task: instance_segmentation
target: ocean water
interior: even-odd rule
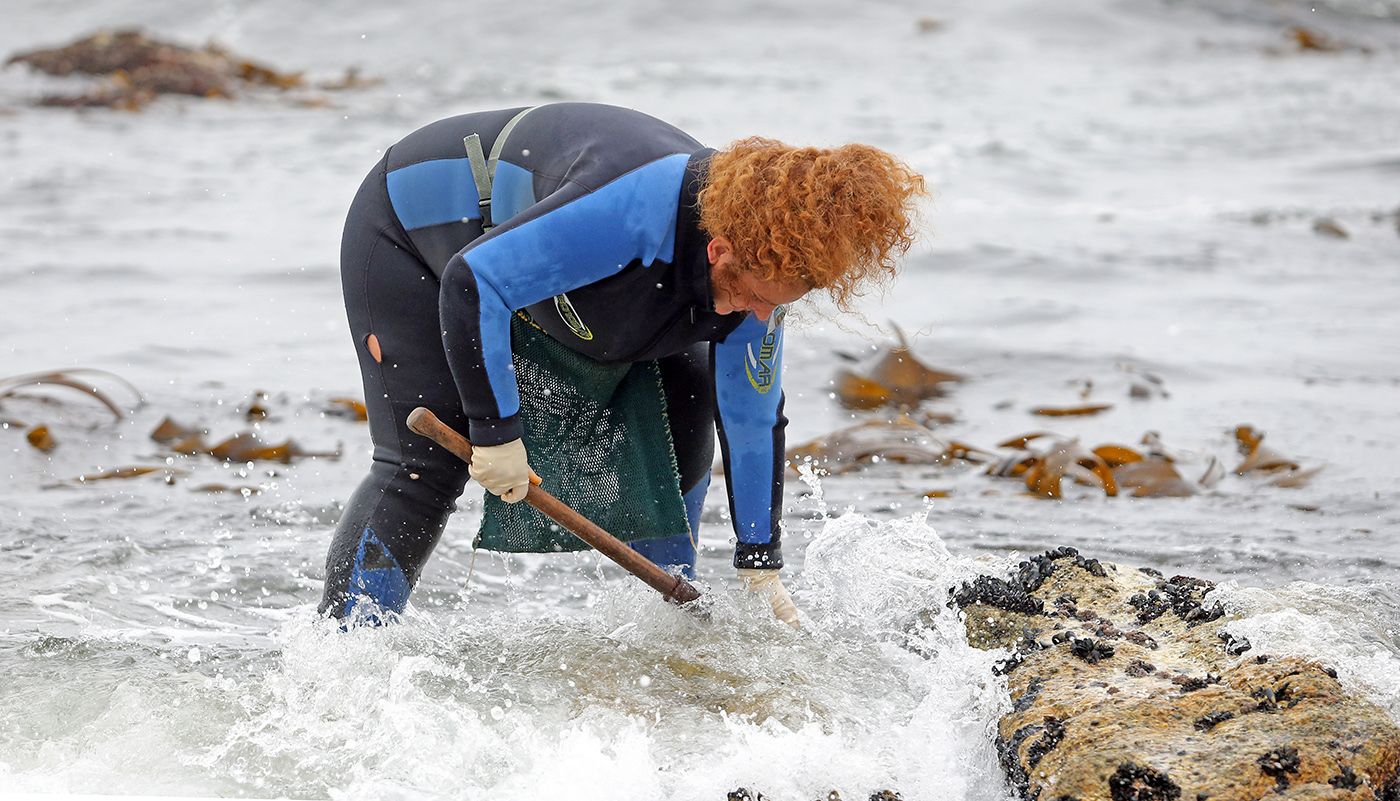
[[[0,419],[49,424],[60,446],[47,456],[27,446],[21,425],[0,431],[0,788],[41,791],[357,798],[717,798],[742,785],[780,801],[897,788],[909,799],[1005,799],[989,735],[1005,701],[987,654],[969,648],[943,604],[948,586],[1052,546],[1073,545],[1093,556],[1216,579],[1243,632],[1262,650],[1329,655],[1347,684],[1400,718],[1400,520],[1395,451],[1400,425],[1400,6],[1393,2],[1027,2],[737,3],[683,9],[647,3],[329,6],[313,3],[16,2],[8,5],[0,53],[60,43],[104,26],[135,26],[195,44],[213,38],[237,52],[323,81],[354,65],[383,84],[355,92],[249,96],[236,102],[164,100],[137,114],[32,109],[30,98],[71,84],[10,67],[0,73],[0,376],[78,365],[111,370],[138,386],[147,402],[119,423],[73,394],[3,402]],[[343,634],[313,616],[330,528],[370,458],[365,426],[323,414],[328,398],[361,393],[338,294],[338,230],[354,187],[386,146],[423,123],[457,112],[561,99],[597,100],[645,109],[716,145],[754,133],[805,143],[869,142],[900,154],[930,179],[923,238],[895,284],[844,316],[816,302],[793,313],[786,354],[790,444],[860,420],[830,399],[833,372],[903,328],[921,359],[970,379],[931,407],[957,417],[937,433],[984,447],[1031,429],[1129,445],[1154,430],[1192,472],[1214,456],[1234,466],[1233,426],[1254,424],[1275,448],[1323,471],[1300,490],[1231,475],[1212,490],[1187,499],[1108,499],[1075,488],[1063,503],[1033,499],[973,468],[876,465],[854,474],[789,484],[785,554],[805,630],[791,633],[736,591],[721,485],[706,503],[700,572],[711,599],[708,622],[667,607],[589,555],[504,559],[470,552],[481,501],[470,488],[420,583],[404,626]],[[340,455],[283,465],[166,457],[147,435],[166,414],[224,436],[249,427],[242,413],[254,390],[269,393],[260,433]],[[1078,401],[1085,385],[1113,410],[1095,417],[1045,421],[1029,408]],[[132,480],[73,482],[77,475],[138,463],[171,470]],[[1287,31],[1301,24],[1340,45],[1336,52],[1297,52]],[[1161,377],[1169,396],[1132,401],[1128,383],[1144,371]],[[1318,236],[1316,219],[1333,219],[1349,237]],[[200,493],[207,483],[250,490]]]

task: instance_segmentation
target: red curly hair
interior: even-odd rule
[[[811,288],[826,290],[842,308],[866,286],[894,276],[898,260],[914,242],[914,198],[927,194],[923,177],[891,155],[870,145],[850,144],[834,148],[795,147],[770,139],[754,137],[738,141],[713,156],[705,185],[699,193],[700,225],[711,238],[724,237],[732,242],[740,268],[765,280],[804,283]]]

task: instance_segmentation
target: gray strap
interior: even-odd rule
[[[486,157],[483,152],[479,135],[474,133],[464,138],[464,144],[477,190],[484,226],[491,226],[490,213],[490,205],[492,185],[492,171],[488,169]]]
[[[519,112],[510,119],[496,137],[488,160],[481,145],[480,135],[474,133],[464,138],[464,144],[477,188],[484,232],[494,227],[491,209],[492,186],[499,159],[507,139],[514,127],[529,113],[539,107],[530,107]]]

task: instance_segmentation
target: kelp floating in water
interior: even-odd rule
[[[932,431],[905,414],[890,420],[872,420],[838,430],[826,436],[789,449],[786,458],[794,470],[798,464],[805,464],[833,475],[849,472],[882,460],[907,464],[936,464],[942,460],[947,444]]]
[[[847,473],[881,461],[917,465],[947,464],[956,461],[987,462],[997,458],[994,453],[954,440],[945,440],[907,414],[901,414],[890,420],[872,420],[841,429],[828,435],[789,449],[786,455],[791,470],[806,465],[833,475]]]
[[[367,409],[364,403],[354,398],[342,397],[335,397],[328,400],[324,412],[327,416],[342,417],[361,422],[368,421]]]
[[[30,396],[22,391],[36,386],[52,386],[65,387],[88,395],[107,409],[117,421],[122,419],[128,411],[99,386],[96,378],[114,382],[129,390],[135,397],[137,406],[144,405],[144,398],[136,387],[119,376],[103,370],[88,368],[71,368],[61,370],[23,374],[0,379],[0,406],[8,399],[17,399]]]
[[[31,446],[40,451],[46,453],[50,452],[55,449],[57,444],[47,425],[39,425],[30,429],[26,434],[26,439]]]
[[[1158,456],[1150,456],[1138,461],[1121,465],[1114,469],[1114,474],[1123,490],[1131,490],[1130,494],[1134,497],[1187,497],[1199,493],[1199,488],[1183,477],[1172,461]]]
[[[106,82],[79,94],[45,96],[38,101],[39,105],[65,107],[103,107],[138,110],[159,96],[172,94],[208,98],[232,98],[249,88],[259,87],[285,91],[308,86],[301,72],[284,72],[233,54],[213,42],[198,49],[150,37],[138,30],[102,31],[63,46],[16,54],[6,64],[22,64],[54,76],[85,75],[106,77]],[[377,83],[352,69],[340,80],[321,84],[318,88],[328,90],[360,88]]]
[[[191,488],[192,492],[211,494],[225,493],[240,494],[246,498],[255,494],[259,494],[263,491],[261,487],[250,485],[228,485],[217,483],[209,483]]]
[[[1112,404],[1083,404],[1071,406],[1043,406],[1032,409],[1031,413],[1035,415],[1053,417],[1086,416],[1095,415],[1111,409]]]
[[[885,462],[906,465],[947,466],[958,464],[987,464],[986,475],[1020,480],[1032,496],[1057,500],[1066,497],[1065,482],[1095,488],[1111,498],[1121,493],[1134,497],[1189,497],[1217,485],[1226,474],[1219,458],[1210,455],[1198,480],[1187,478],[1156,432],[1145,432],[1137,448],[1111,442],[1088,448],[1075,439],[1062,437],[1046,431],[1032,431],[1001,441],[996,447],[1014,451],[1005,456],[953,439],[940,436],[905,413],[888,420],[871,420],[841,429],[788,450],[786,456],[790,470],[798,471],[805,466],[827,475],[842,475]],[[1289,488],[1303,486],[1320,468],[1302,471],[1295,462],[1261,446],[1262,435],[1243,425],[1236,432],[1246,457],[1237,470],[1237,474],[1262,473],[1271,476],[1270,485]],[[949,497],[949,489],[937,488],[923,494],[928,498]]]
[[[270,413],[267,405],[268,395],[265,391],[260,390],[256,390],[245,406],[243,412],[245,419],[251,422],[255,422],[264,420],[268,417]]]
[[[173,483],[172,477],[175,471],[165,467],[147,466],[138,465],[115,468],[94,473],[88,473],[77,476],[74,481],[81,483],[135,478],[159,472],[165,472],[169,483]]]
[[[1085,485],[1097,485],[1109,497],[1117,495],[1117,485],[1112,472],[1105,461],[1092,451],[1086,450],[1075,440],[1056,442],[1049,450],[1039,455],[1026,469],[1024,479],[1027,489],[1037,496],[1058,499],[1062,497],[1062,481],[1066,478]]]
[[[272,461],[288,463],[297,458],[339,458],[340,451],[320,452],[303,450],[293,439],[278,443],[266,443],[255,432],[241,432],[210,446],[205,441],[208,431],[179,423],[168,417],[160,422],[150,435],[153,440],[166,446],[174,452],[183,455],[208,455],[220,460],[237,462],[256,461]]]
[[[886,347],[866,370],[859,372],[846,368],[839,370],[835,378],[835,393],[839,402],[847,408],[860,410],[891,406],[910,408],[928,398],[942,395],[942,385],[963,380],[963,376],[929,367],[914,356],[902,331],[894,326],[898,344]]]
[[[1264,433],[1257,431],[1250,425],[1239,425],[1235,431],[1237,445],[1244,459],[1233,471],[1242,476],[1250,473],[1271,475],[1269,483],[1278,487],[1295,488],[1303,486],[1320,471],[1321,467],[1304,469],[1295,461],[1263,445]]]

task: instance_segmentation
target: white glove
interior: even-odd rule
[[[777,569],[764,569],[738,568],[738,575],[742,584],[748,591],[759,594],[768,601],[775,617],[794,628],[800,628],[797,611],[790,594],[782,583]]]
[[[525,498],[530,483],[539,484],[540,480],[528,466],[526,452],[522,439],[516,439],[496,446],[473,446],[469,474],[489,491],[509,503],[515,503]]]

